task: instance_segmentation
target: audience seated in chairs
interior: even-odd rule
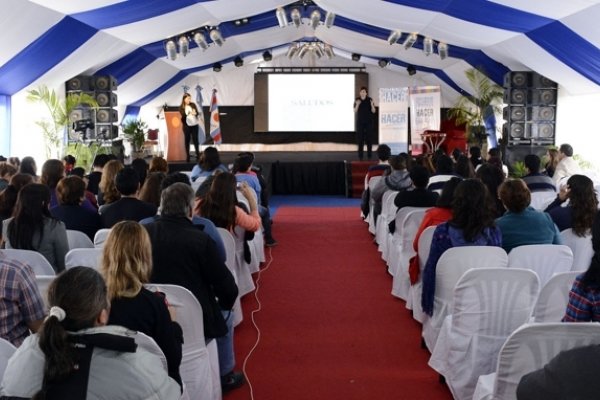
[[[468,157],[464,155],[460,155],[456,161],[454,168],[455,174],[464,179],[468,179],[475,178],[475,171],[473,167],[471,162]]]
[[[51,209],[59,205],[56,190],[58,183],[65,175],[65,169],[62,161],[55,159],[48,159],[43,165],[40,183],[47,185],[50,189],[51,196],[50,205]],[[81,204],[85,208],[93,212],[97,212],[97,208],[88,199],[84,197]]]
[[[447,249],[459,246],[502,246],[502,238],[500,230],[494,223],[493,205],[491,201],[491,196],[483,184],[479,180],[469,179],[459,183],[455,190],[452,206],[452,218],[448,221],[437,226],[434,232],[429,256],[423,272],[422,310],[428,315],[432,315],[435,291],[435,281],[437,261]]]
[[[523,245],[542,244],[562,244],[559,231],[549,215],[546,213],[538,211],[529,206],[531,199],[531,195],[524,182],[520,179],[511,179],[502,183],[499,188],[498,194],[507,211],[504,215],[495,221],[502,233],[502,246],[508,254],[515,247]]]
[[[441,190],[445,182],[455,176],[454,169],[454,165],[452,160],[447,154],[441,154],[436,157],[435,168],[436,166],[436,172],[429,179],[429,183],[426,189],[433,192],[441,193]]]
[[[38,333],[27,338],[9,361],[1,386],[0,395],[4,398],[43,398],[82,399],[97,396],[101,392],[103,398],[147,398],[171,400],[180,398],[180,386],[169,377],[158,357],[136,346],[134,333],[122,327],[106,326],[110,307],[105,283],[101,275],[91,268],[76,267],[61,274],[51,283],[48,293],[50,312]]]
[[[469,159],[474,169],[477,169],[478,166],[483,163],[483,160],[481,156],[481,148],[477,146],[471,146],[469,149]]]
[[[430,178],[429,173],[425,167],[416,165],[411,169],[409,175],[412,182],[413,189],[403,191],[397,194],[394,200],[396,207],[401,208],[406,206],[419,207],[430,207],[434,206],[439,196],[438,193],[428,191],[427,188]]]
[[[161,215],[156,221],[144,225],[149,234],[152,245],[153,267],[151,282],[179,285],[185,287],[194,294],[202,306],[206,339],[223,338],[217,341],[222,388],[224,392],[240,386],[244,381],[243,373],[234,371],[235,361],[233,346],[233,333],[232,318],[228,318],[238,294],[238,289],[233,276],[217,252],[216,246],[207,234],[194,227],[191,221],[194,207],[194,192],[188,184],[176,183],[163,190],[161,197]]]
[[[558,151],[558,159],[559,161],[556,166],[552,178],[555,184],[559,189],[562,184],[562,180],[576,174],[580,174],[581,170],[577,161],[573,157],[573,149],[571,145],[567,144],[561,144]]]
[[[95,233],[102,227],[100,217],[97,212],[91,211],[81,205],[84,197],[85,187],[85,183],[79,176],[71,175],[60,180],[56,188],[57,196],[59,205],[50,210],[51,215],[64,223],[67,229],[80,231],[84,233],[93,241]]]
[[[221,162],[218,150],[214,147],[211,146],[204,149],[196,165],[192,169],[190,179],[195,182],[199,178],[205,178],[212,175],[217,171],[226,172],[228,171],[227,167]]]
[[[498,166],[488,163],[484,163],[476,170],[476,178],[482,181],[487,188],[492,198],[493,204],[494,202],[495,217],[499,217],[503,215],[505,211],[504,206],[498,196],[498,188],[505,179],[505,177],[502,171]]]
[[[91,192],[95,195],[98,195],[99,183],[100,183],[104,166],[109,160],[109,156],[106,154],[99,154],[94,157],[92,168],[92,172],[87,175],[87,190]]]
[[[131,161],[130,167],[134,169],[137,173],[140,181],[140,186],[141,188],[144,184],[146,179],[149,171],[149,166],[145,159],[141,158],[136,158]]]
[[[139,192],[138,199],[144,202],[152,204],[158,208],[160,204],[161,185],[163,181],[167,175],[163,172],[150,172],[147,177],[144,183]]]
[[[109,160],[103,168],[101,179],[99,185],[98,197],[99,211],[101,214],[103,211],[103,205],[108,204],[120,199],[121,195],[115,185],[115,178],[118,172],[124,168],[123,164],[118,160]]]
[[[571,228],[576,235],[582,237],[589,233],[595,217],[598,212],[598,201],[594,185],[592,180],[586,176],[577,174],[569,177],[565,185],[562,186],[556,198],[545,210],[550,216],[560,231]],[[566,207],[564,203],[568,200]]]
[[[167,360],[169,376],[181,384],[181,377],[179,371],[182,355],[183,334],[180,326],[172,320],[168,306],[163,295],[149,291],[143,285],[149,282],[152,269],[152,251],[148,233],[139,223],[132,221],[122,221],[113,226],[103,249],[101,268],[101,272],[106,281],[109,300],[111,305],[108,324],[122,326],[136,331],[140,331],[153,338],[164,354]]]
[[[50,197],[50,190],[46,185],[33,183],[25,186],[20,191],[12,218],[3,221],[2,236],[6,248],[33,250],[42,254],[52,266],[57,273],[65,269],[65,256],[69,248],[65,224],[51,216],[49,209]]]
[[[412,185],[410,175],[407,169],[407,161],[408,155],[394,155],[389,157],[389,164],[392,168],[390,172],[383,175],[382,179],[377,182],[370,195],[374,203],[373,212],[374,213],[373,217],[376,222],[379,214],[381,214],[383,193],[389,190],[394,191],[400,191],[409,189]]]
[[[39,177],[37,174],[37,166],[35,161],[33,157],[27,156],[22,159],[18,169],[18,172],[28,174],[32,176],[34,182],[39,182]]]
[[[30,331],[37,332],[42,323],[45,316],[44,301],[38,289],[34,272],[30,266],[9,258],[0,249],[0,316],[0,337],[7,340],[17,347],[21,345],[24,339],[28,336]]]
[[[18,194],[22,187],[33,182],[33,178],[31,175],[18,173],[12,177],[9,184],[0,194],[0,221],[3,221],[11,217],[17,201]]]
[[[76,167],[74,168],[73,168],[69,176],[77,176],[84,180],[86,184],[86,188],[84,192],[85,197],[94,207],[97,213],[98,207],[97,200],[95,194],[88,190],[87,191],[88,179],[85,175],[85,169],[82,167]]]
[[[382,176],[391,171],[391,167],[389,163],[389,159],[391,156],[391,151],[390,147],[386,144],[379,144],[376,153],[379,160],[377,164],[369,166],[365,178],[365,191],[368,186],[369,179],[375,176]]]
[[[522,178],[531,192],[556,192],[556,187],[551,177],[545,174],[540,172],[541,164],[540,158],[534,154],[527,154],[524,159],[524,163],[528,173],[524,176]]]
[[[148,170],[148,173],[158,172],[162,172],[163,173],[168,174],[169,170],[168,164],[166,160],[162,157],[158,156],[156,156],[151,159]]]
[[[17,173],[17,169],[13,166],[10,164],[6,162],[0,162],[0,192],[4,190],[9,184],[11,177]]]

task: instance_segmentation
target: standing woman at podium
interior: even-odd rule
[[[199,157],[198,129],[198,115],[199,111],[195,103],[192,102],[191,95],[187,92],[183,96],[179,111],[181,115],[183,130],[185,137],[186,162],[190,162],[190,140],[193,141],[196,157],[197,160]]]
[[[367,88],[363,86],[360,88],[359,95],[355,100],[354,105],[354,111],[356,115],[356,130],[358,150],[358,156],[360,160],[363,160],[363,149],[365,142],[367,146],[367,156],[370,160],[372,156],[372,139],[373,119],[373,115],[376,111],[373,99],[367,95]]]

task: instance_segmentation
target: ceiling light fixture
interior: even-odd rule
[[[333,25],[335,20],[336,14],[330,11],[329,10],[326,14],[325,20],[324,24],[326,28],[331,28]]]
[[[433,52],[433,39],[432,39],[428,37],[423,39],[423,51],[426,56],[428,56],[432,54]]]
[[[282,28],[288,25],[288,21],[287,16],[284,9],[282,7],[278,7],[276,10],[276,17],[280,28],[281,27]]]
[[[441,60],[443,60],[448,57],[448,44],[440,42],[438,45],[438,54]]]
[[[272,54],[269,50],[265,50],[267,51],[263,52],[263,59],[266,63],[267,62],[271,61],[273,57],[272,58]]]
[[[321,14],[319,10],[317,9],[313,10],[310,17],[310,24],[313,29],[315,29],[319,26],[320,22]]]
[[[218,62],[217,62],[213,64],[213,71],[216,72],[221,72],[222,68],[222,64]]]
[[[412,65],[408,65],[406,69],[410,77],[416,74],[416,68]]]
[[[387,40],[390,45],[392,45],[394,44],[400,39],[402,32],[398,30],[395,30],[391,32]]]
[[[297,43],[292,43],[288,49],[286,56],[288,59],[292,59],[296,54],[297,53],[299,48]]]
[[[326,44],[323,46],[323,51],[325,55],[328,59],[331,59],[336,56],[335,55],[332,45]]]
[[[353,61],[354,61],[358,62],[361,58],[361,55],[357,53],[353,53],[351,57]]]
[[[203,50],[207,50],[209,46],[206,40],[206,38],[204,32],[200,31],[194,33],[193,38],[194,41],[197,45],[199,47]]]
[[[234,65],[237,67],[242,67],[244,63],[244,60],[240,57],[242,56],[236,56],[234,60]]]
[[[303,59],[310,49],[310,45],[306,43],[302,45],[298,53],[298,57],[301,59]]]
[[[403,43],[404,48],[407,49],[411,48],[417,40],[418,36],[416,33],[412,33],[410,34],[409,34]]]
[[[378,65],[382,68],[385,68],[389,63],[389,61],[385,59],[381,59],[378,61]]]
[[[213,28],[210,32],[210,37],[213,42],[219,46],[222,46],[225,40],[222,36],[220,32],[217,28]]]
[[[300,9],[295,8],[291,10],[290,15],[292,22],[296,28],[300,28],[299,27],[301,24],[301,14],[299,10]]]
[[[166,52],[167,56],[170,60],[175,60],[177,57],[177,47],[174,40],[171,39],[166,42],[165,47]]]
[[[178,40],[180,54],[185,57],[189,52],[189,41],[185,35],[182,35]]]

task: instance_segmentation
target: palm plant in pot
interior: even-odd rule
[[[132,153],[139,155],[142,152],[143,146],[146,140],[146,131],[148,127],[146,123],[140,119],[129,118],[125,121],[122,126],[122,130],[124,137],[128,140],[131,145],[132,149]]]
[[[476,143],[481,148],[487,136],[484,120],[489,113],[499,114],[502,108],[498,105],[502,103],[504,93],[504,89],[489,79],[482,69],[476,68],[472,68],[465,71],[465,75],[473,90],[471,94],[464,94],[459,97],[456,103],[448,112],[448,116],[455,119],[457,124],[466,124],[469,141]]]

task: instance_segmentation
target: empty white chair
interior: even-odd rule
[[[182,359],[180,367],[180,373],[190,399],[206,400],[204,399],[221,400],[221,391],[218,361],[216,366],[211,363],[211,358],[206,344],[204,335],[202,307],[194,295],[187,289],[178,285],[160,284],[145,284],[146,289],[153,291],[159,291],[165,293],[168,303],[175,308],[176,320],[182,329],[184,338],[182,349]],[[211,343],[216,341],[212,339]]]
[[[543,286],[534,307],[532,315],[532,322],[560,322],[565,313],[569,298],[569,293],[575,279],[581,272],[575,271],[570,271],[556,274],[550,278],[548,282]]]
[[[534,302],[539,290],[539,280],[533,271],[524,269],[494,268],[476,268],[465,272],[458,282],[454,291],[454,300],[451,314],[446,318],[428,364],[444,377],[455,399],[460,400],[472,399],[479,375],[492,373],[496,367],[497,358],[502,346],[510,334],[529,319]]]
[[[600,324],[596,323],[543,323],[527,324],[520,327],[511,334],[503,345],[499,354],[495,372],[480,376],[472,400],[516,400],[516,388],[521,378],[527,374],[541,368],[562,351],[593,344],[600,344]]]
[[[421,305],[422,287],[422,280],[421,278],[425,264],[429,255],[432,239],[436,226],[430,226],[424,230],[419,238],[418,247],[418,257],[420,270],[419,279],[416,283],[410,286],[409,291],[409,295],[406,304],[406,308],[412,309],[413,318],[419,322],[423,323],[424,315]]]
[[[573,254],[573,260],[572,271],[586,271],[590,265],[594,252],[591,237],[591,233],[583,237],[580,237],[574,234],[571,228],[570,228],[560,232],[561,237],[563,244],[569,247]]]
[[[33,270],[36,275],[55,275],[56,273],[52,266],[48,261],[42,254],[32,250],[12,249],[2,249],[7,258],[13,259],[29,265],[31,266]]]
[[[386,249],[388,242],[387,237],[389,233],[388,225],[395,217],[397,209],[394,203],[395,198],[399,191],[388,190],[383,193],[382,200],[382,207],[381,214],[377,217],[375,238],[378,245],[378,249],[382,254],[382,258],[387,256],[387,249]]]
[[[474,268],[506,268],[508,264],[508,257],[506,253],[501,247],[491,246],[466,246],[451,248],[444,252],[437,263],[433,315],[423,315],[423,329],[422,333],[425,344],[429,350],[433,351],[441,328],[445,318],[449,315],[453,304],[455,286],[465,272]]]
[[[93,268],[99,270],[100,268],[103,249],[101,248],[76,248],[78,249],[73,249],[68,252],[65,257],[65,264],[66,270],[77,266],[83,266]]]
[[[228,268],[234,277],[237,285],[238,280],[235,266],[236,260],[236,247],[235,240],[232,235],[229,231],[223,228],[217,227],[217,229],[222,239],[226,254],[226,264]],[[242,307],[239,294],[235,302],[232,310],[233,314],[233,325],[236,326],[243,320],[243,314]]]
[[[7,366],[8,361],[12,356],[16,350],[16,347],[8,341],[0,337],[0,381],[3,376]]]
[[[48,289],[51,283],[56,277],[55,275],[36,275],[36,283],[41,296],[44,302],[45,308],[48,309]]]
[[[570,248],[565,245],[543,244],[538,244],[534,245],[524,245],[513,248],[508,255],[509,261],[508,268],[520,268],[529,269],[537,273],[542,286],[546,284],[551,277],[556,273],[571,271],[573,260],[573,254]]]
[[[94,241],[93,242],[95,247],[98,248],[102,248],[110,231],[110,228],[105,228],[98,230],[94,237]]]
[[[94,244],[88,236],[84,233],[80,231],[74,230],[67,230],[67,236],[69,247],[69,249],[80,248],[94,248]]]
[[[530,206],[539,211],[544,211],[549,204],[556,198],[557,193],[550,191],[535,191],[531,193],[531,199]]]

